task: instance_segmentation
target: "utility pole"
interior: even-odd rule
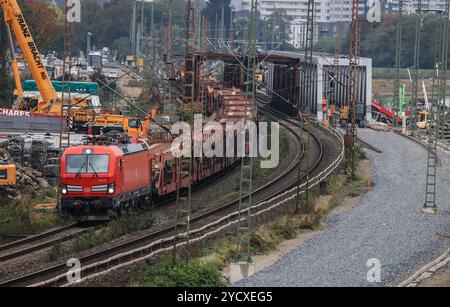
[[[394,106],[393,110],[394,120],[394,127],[398,127],[398,120],[400,108],[400,73],[401,61],[402,39],[402,22],[403,0],[399,0],[399,9],[397,25],[396,55],[395,65],[396,73],[396,77],[394,85]]]
[[[417,5],[417,11],[415,35],[414,61],[414,70],[412,86],[411,112],[410,129],[413,134],[416,128],[417,118],[417,111],[418,89],[418,85],[420,69],[420,39],[422,23],[423,18],[422,5],[422,0],[418,0]]]
[[[234,17],[233,6],[230,10],[230,15],[229,32],[229,37],[231,50],[233,50],[234,46],[234,37],[233,33],[234,29]]]
[[[143,53],[143,50],[141,50],[141,45],[143,41],[144,36],[144,14],[145,4],[145,0],[140,0],[142,1],[141,10],[141,18],[139,36],[138,52],[138,56],[141,57]]]
[[[356,120],[357,105],[359,97],[358,94],[359,72],[360,48],[360,34],[359,11],[359,0],[352,0],[352,18],[350,26],[350,36],[349,61],[349,95],[348,99],[349,103],[349,115],[350,123],[347,124],[346,133],[344,137],[345,153],[345,171],[347,175],[350,174],[352,178],[354,178],[356,169],[355,160],[355,144],[357,135]]]
[[[252,264],[250,239],[251,241],[251,223],[252,187],[253,159],[250,154],[251,148],[251,144],[250,135],[245,137],[245,154],[241,161],[240,188],[238,222],[237,221],[236,248],[235,261],[239,266]],[[255,110],[250,105],[254,106],[256,102],[255,99],[255,86],[256,60],[256,28],[257,0],[252,0],[251,5],[251,11],[248,47],[246,76],[245,109],[244,123],[246,128],[253,121],[253,117],[249,112]],[[252,274],[251,270],[248,271]]]
[[[206,85],[207,77],[205,74],[206,65],[207,43],[207,23],[206,18],[204,15],[202,18],[200,30],[201,34],[200,43],[200,53],[199,74],[200,72],[199,80],[199,84],[200,88],[199,92],[201,104],[203,108],[203,114],[206,115],[208,110],[206,93],[207,89]]]
[[[299,110],[299,119],[301,123],[299,134],[302,141],[303,131],[303,130],[308,128],[311,109],[311,104],[315,102],[313,95],[313,80],[312,76],[313,70],[313,54],[312,50],[314,39],[314,26],[315,0],[308,0],[307,22],[305,34],[305,55],[304,64],[302,68],[303,78],[303,94],[302,105]],[[303,149],[305,152],[305,159],[306,185],[305,210],[309,211],[309,182],[310,178],[309,169],[309,155],[308,151],[310,143],[310,134],[307,132],[307,137],[306,144]],[[298,163],[298,170],[296,204],[296,213],[298,212],[300,204],[300,178],[301,180],[300,162]],[[301,147],[298,152],[300,161],[302,153]],[[302,142],[301,142],[300,146],[302,146]],[[301,114],[302,111],[304,115]]]
[[[334,99],[334,105],[338,107],[338,83],[339,63],[339,44],[340,34],[339,23],[337,20],[336,25],[336,29],[335,46],[335,50],[333,66],[333,76],[334,80],[332,90],[333,95]]]
[[[224,4],[222,1],[221,8],[221,16],[220,33],[220,51],[223,52],[225,43],[225,9]]]
[[[176,239],[174,245],[174,254],[175,256],[177,241],[184,239],[186,242],[186,261],[190,260],[190,226],[192,199],[191,195],[192,191],[193,150],[192,147],[188,157],[184,157],[176,158],[177,187],[176,212]],[[196,29],[195,24],[196,15],[195,10],[192,5],[191,0],[188,0],[187,7],[187,16],[186,21],[187,29],[186,40],[185,61],[184,94],[183,103],[181,107],[182,121],[187,121],[184,117],[185,112],[192,109],[194,100],[195,66]],[[182,194],[187,192],[187,195]]]
[[[90,32],[88,32],[87,35],[87,48],[86,53],[87,65],[90,65],[89,54],[91,50],[91,38],[93,34]]]
[[[437,154],[437,144],[439,140],[442,127],[443,114],[442,113],[445,105],[446,93],[447,72],[448,54],[448,38],[450,13],[449,12],[450,0],[446,0],[445,11],[442,18],[442,36],[438,50],[439,54],[439,60],[436,66],[436,76],[439,81],[439,89],[436,101],[436,111],[434,112],[432,105],[429,110],[429,118],[430,120],[427,127],[428,133],[428,148],[427,163],[426,184],[425,201],[423,211],[429,213],[436,213],[437,211],[436,197],[437,171],[437,156],[433,152]]]

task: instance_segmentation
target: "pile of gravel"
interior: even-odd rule
[[[450,232],[450,195],[447,191],[447,184],[450,180],[450,157],[442,153],[443,166],[438,169],[437,200],[440,212],[436,215],[429,215],[421,211],[424,202],[427,154],[425,150],[415,143],[391,132],[378,132],[367,129],[358,129],[358,136],[364,140],[383,150],[382,155],[367,150],[367,154],[373,163],[373,174],[375,185],[372,190],[362,197],[359,205],[342,213],[330,216],[326,221],[326,230],[292,251],[273,265],[244,280],[237,282],[236,286],[390,286],[397,284],[423,265],[440,255],[448,246],[448,240],[435,235],[437,231]],[[369,271],[368,263],[369,259],[375,259],[372,266],[378,259],[381,265],[381,282],[377,283],[368,282],[367,276]]]

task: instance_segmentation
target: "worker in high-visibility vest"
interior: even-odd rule
[[[323,97],[322,102],[322,107],[324,116],[323,118],[323,122],[325,127],[328,127],[329,123],[329,117],[330,117],[329,113],[328,102],[326,98],[327,97]]]

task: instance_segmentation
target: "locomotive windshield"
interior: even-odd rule
[[[91,174],[108,173],[109,167],[109,155],[67,155],[66,160],[66,174],[82,174],[84,173]]]

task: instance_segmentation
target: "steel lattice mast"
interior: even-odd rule
[[[345,147],[345,168],[346,174],[350,174],[353,178],[355,175],[355,143],[357,134],[356,121],[356,109],[358,101],[359,64],[360,56],[360,25],[358,11],[359,13],[359,0],[352,0],[352,20],[350,26],[350,37],[349,60],[349,95],[348,99],[349,103],[349,114],[350,124],[347,125],[346,133],[344,137]]]
[[[394,126],[397,127],[398,125],[398,119],[400,108],[400,73],[401,61],[402,39],[402,26],[403,4],[403,0],[399,0],[399,9],[397,25],[396,53],[395,67],[396,71],[396,77],[394,85],[394,100],[393,98],[394,106],[393,110],[394,120]]]
[[[410,128],[414,134],[416,128],[417,118],[417,111],[418,89],[418,82],[420,70],[420,41],[422,22],[423,15],[422,8],[422,0],[418,0],[417,7],[417,14],[415,34],[414,62],[414,67],[413,65],[414,70],[412,83],[411,112]]]
[[[241,160],[240,196],[239,199],[239,209],[236,238],[237,250],[235,257],[236,262],[245,261],[243,262],[252,263],[250,242],[251,238],[251,217],[252,193],[253,159],[250,155],[250,148],[251,144],[250,135],[245,138],[245,155]],[[249,104],[255,105],[255,89],[256,55],[256,31],[257,5],[257,0],[252,0],[251,7],[251,17],[250,24],[247,63],[245,103],[245,109],[244,123],[246,127],[253,119],[252,115],[254,108],[250,108]]]
[[[439,88],[436,97],[436,108],[434,112],[432,105],[429,110],[429,122],[427,127],[428,135],[428,149],[427,162],[426,185],[424,210],[435,212],[437,211],[436,197],[437,171],[437,156],[433,153],[437,153],[437,144],[439,140],[443,124],[443,107],[445,106],[447,74],[448,48],[448,31],[450,14],[449,13],[450,0],[447,0],[445,10],[442,19],[443,20],[441,41],[438,40],[438,61],[436,67],[436,74],[439,84]]]
[[[188,157],[181,157],[176,159],[176,236],[174,243],[174,254],[175,256],[177,242],[181,240],[186,240],[186,260],[189,261],[190,257],[190,228],[192,197],[192,173],[194,160],[192,157],[193,151],[191,147]],[[196,16],[195,10],[192,5],[191,0],[187,4],[187,15],[186,22],[187,26],[186,39],[185,62],[184,87],[184,94],[182,108],[182,122],[187,120],[184,116],[185,112],[189,112],[193,110],[195,83],[195,64],[196,24],[195,22]],[[194,137],[191,133],[191,138]]]

